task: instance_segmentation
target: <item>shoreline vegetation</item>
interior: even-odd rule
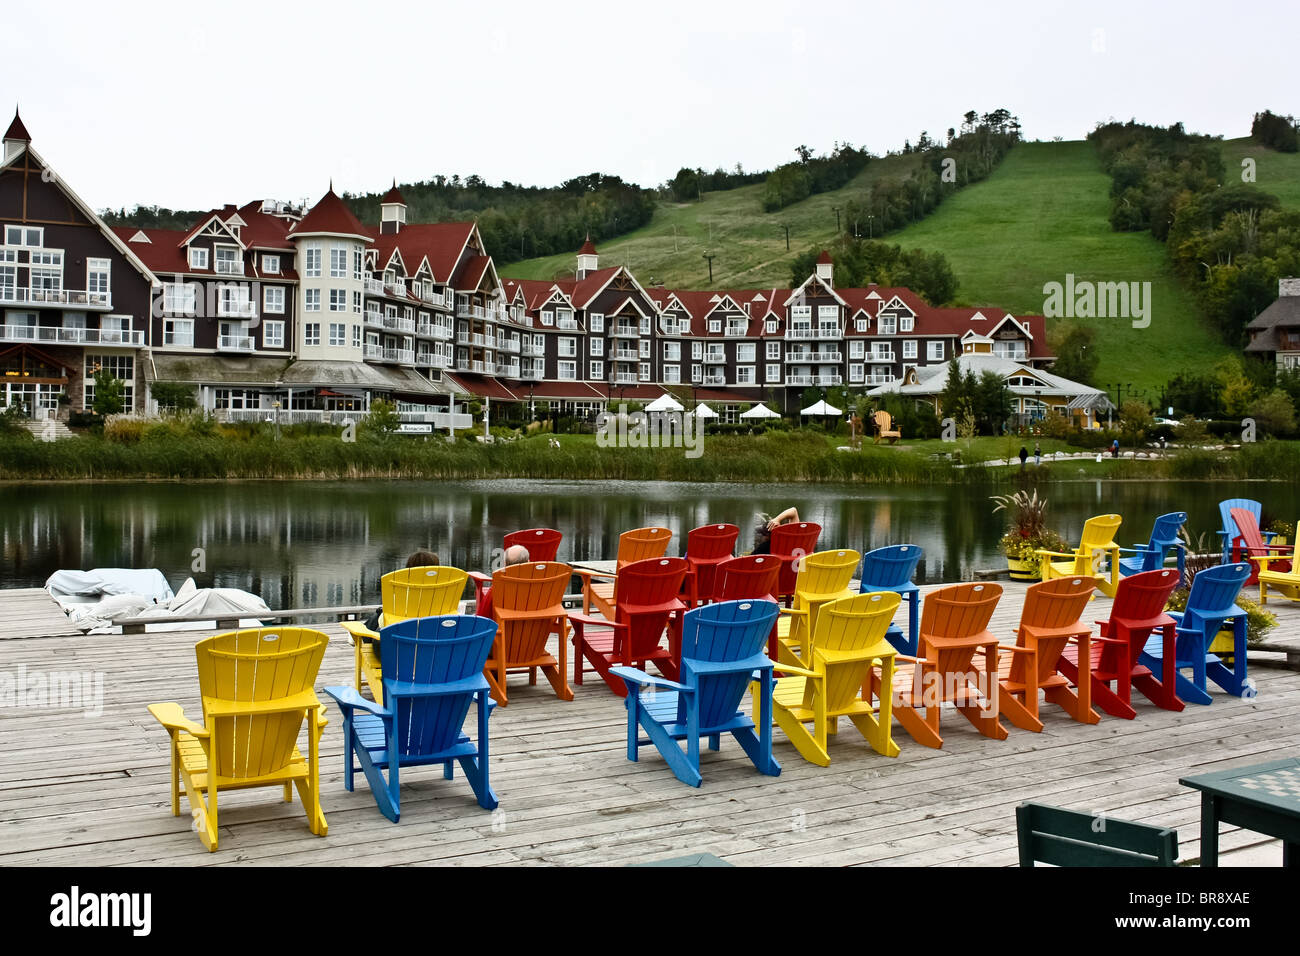
[[[562,435],[554,448],[549,435],[485,444],[471,438],[418,440],[408,436],[359,434],[354,442],[323,434],[275,438],[269,434],[180,436],[124,442],[89,435],[48,443],[19,438],[0,438],[0,481],[339,479],[479,480],[484,479],[529,479],[848,484],[953,484],[991,486],[1027,481],[1092,480],[1293,480],[1300,471],[1300,442],[1269,440],[1232,449],[1174,448],[1147,458],[1070,458],[1044,461],[1042,467],[984,466],[983,462],[1013,459],[1024,439],[1014,436],[955,441],[915,441],[892,447],[864,444],[860,450],[839,451],[843,438],[807,430],[756,435],[708,435],[699,458],[687,458],[683,448],[601,448],[589,435]],[[1062,442],[1044,440],[1044,454],[1079,452]]]

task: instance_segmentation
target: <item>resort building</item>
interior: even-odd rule
[[[651,401],[670,390],[684,401],[709,403],[723,422],[734,421],[747,404],[763,401],[788,413],[807,404],[810,390],[842,387],[852,392],[929,382],[956,357],[987,356],[1034,376],[1051,360],[1042,316],[1014,316],[999,308],[934,308],[907,288],[835,288],[832,258],[825,252],[798,288],[691,290],[643,286],[626,266],[603,267],[590,239],[578,250],[573,277],[544,280],[501,278],[475,223],[410,224],[405,200],[395,183],[381,199],[378,224],[362,223],[332,187],[310,208],[266,199],[214,208],[183,229],[109,228],[39,159],[17,114],[4,137],[4,164],[0,171],[0,305],[5,311],[0,348],[6,375],[6,402],[21,404],[37,416],[92,407],[94,370],[103,369],[125,382],[128,410],[153,411],[153,382],[191,385],[200,407],[229,420],[346,421],[382,398],[396,403],[409,432],[469,426],[468,400],[507,404],[590,420],[610,405]],[[1018,411],[1029,416],[1054,405],[1030,391]]]
[[[1279,370],[1291,370],[1300,369],[1300,278],[1284,278],[1279,280],[1279,297],[1245,327],[1251,337],[1245,349],[1247,353],[1273,359]]]

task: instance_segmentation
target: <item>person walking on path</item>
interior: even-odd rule
[[[1041,465],[1041,450],[1040,445],[1037,441],[1035,444],[1033,455],[1034,453],[1035,466],[1038,467]]]
[[[1119,442],[1117,437],[1112,443],[1112,455],[1114,458],[1118,458],[1119,452]]]
[[[1022,471],[1024,470],[1028,456],[1028,451],[1026,447],[1022,446],[1019,452],[1019,455]]]

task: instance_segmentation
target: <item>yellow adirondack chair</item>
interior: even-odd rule
[[[1267,602],[1267,590],[1270,586],[1292,601],[1300,601],[1300,533],[1298,533],[1293,555],[1290,559],[1291,571],[1272,570],[1269,566],[1270,562],[1287,560],[1284,555],[1248,555],[1249,560],[1259,564],[1258,580],[1260,591],[1259,601],[1261,605]]]
[[[777,627],[778,662],[799,666],[811,666],[804,649],[809,636],[815,628],[818,610],[827,603],[854,594],[849,584],[861,561],[861,554],[851,548],[832,551],[824,551],[804,556],[799,565],[792,608],[782,608]]]
[[[901,437],[900,431],[894,427],[891,414],[884,410],[878,410],[873,417],[878,431],[872,443],[879,443],[882,439],[891,444],[896,443]]]
[[[884,637],[902,598],[895,592],[871,592],[831,601],[820,607],[810,645],[808,668],[780,664],[782,675],[776,682],[772,699],[775,721],[805,759],[820,766],[829,766],[828,735],[836,732],[839,717],[848,717],[876,752],[892,758],[900,753],[891,733],[892,681],[897,651]],[[757,709],[759,697],[756,689],[752,694]],[[804,725],[813,722],[812,732]]]
[[[1113,599],[1120,579],[1120,547],[1114,539],[1122,520],[1121,515],[1111,514],[1091,517],[1085,522],[1079,547],[1073,552],[1067,553],[1039,550],[1035,552],[1041,563],[1041,580],[1046,581],[1062,577],[1086,576],[1097,579],[1097,589]],[[1103,572],[1100,567],[1104,558],[1107,563],[1107,570]]]
[[[384,627],[409,618],[438,616],[458,613],[468,574],[460,569],[442,566],[431,566],[403,569],[385,574],[381,579],[382,613],[379,626]],[[353,637],[354,653],[354,685],[359,693],[362,689],[363,674],[371,689],[375,702],[383,706],[382,674],[378,650],[379,634],[366,628],[360,621],[345,621],[340,624]]]
[[[318,630],[292,627],[241,630],[215,635],[195,645],[204,718],[202,725],[186,718],[182,706],[173,702],[149,705],[148,710],[171,734],[171,812],[178,817],[180,786],[182,781],[200,838],[210,852],[218,848],[218,791],[268,786],[282,787],[285,802],[292,802],[292,786],[298,787],[312,833],[323,837],[328,832],[319,797],[319,742],[325,725],[324,708],[312,690],[329,637]],[[309,758],[303,759],[296,743],[305,719],[308,723]]]

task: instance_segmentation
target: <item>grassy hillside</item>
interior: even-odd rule
[[[890,241],[944,252],[961,283],[957,297],[966,303],[1004,306],[1014,313],[1043,313],[1043,285],[1051,280],[1064,283],[1067,272],[1078,280],[1151,282],[1151,322],[1148,328],[1136,330],[1128,319],[1085,319],[1098,329],[1099,385],[1130,384],[1147,389],[1147,397],[1158,398],[1160,385],[1179,369],[1207,367],[1229,352],[1198,319],[1192,299],[1172,271],[1165,247],[1146,233],[1114,233],[1108,224],[1108,179],[1101,170],[1093,146],[1085,142],[1025,143],[1013,150],[989,179],[959,192],[925,220],[889,236]]]
[[[1300,153],[1280,153],[1259,145],[1250,137],[1224,141],[1222,151],[1225,168],[1225,179],[1229,182],[1239,182],[1242,171],[1242,160],[1247,157],[1255,159],[1255,185],[1261,189],[1277,196],[1285,208],[1300,208]]]
[[[705,193],[702,203],[661,203],[650,225],[600,245],[601,265],[626,264],[646,284],[652,279],[675,287],[708,288],[708,265],[702,255],[706,252],[717,253],[713,263],[714,287],[754,287],[769,285],[789,286],[789,259],[810,246],[832,242],[836,233],[835,207],[868,190],[877,179],[890,176],[905,178],[920,160],[916,155],[898,155],[874,160],[842,189],[819,194],[774,213],[762,212],[763,183],[721,192]],[[575,265],[574,253],[508,263],[500,267],[501,275],[524,278],[551,278],[572,276]],[[786,252],[785,225],[790,226],[790,252]],[[861,235],[868,235],[869,223],[860,223]]]

